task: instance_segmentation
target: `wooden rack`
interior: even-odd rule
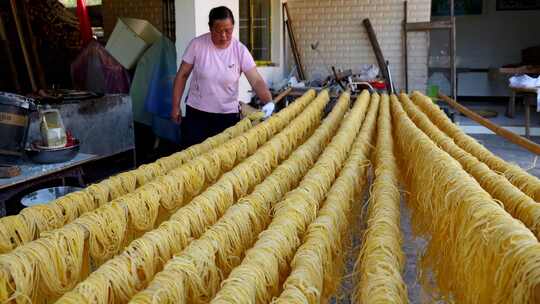
[[[454,0],[449,0],[450,16],[445,20],[426,22],[417,22],[409,23],[407,15],[408,15],[407,1],[404,1],[404,15],[403,30],[404,40],[403,38],[404,59],[405,81],[406,91],[409,92],[408,77],[408,50],[407,37],[409,32],[417,32],[421,31],[425,32],[435,30],[449,30],[450,54],[450,66],[451,88],[451,95],[453,99],[457,99],[457,80],[456,57],[456,28],[455,23]]]

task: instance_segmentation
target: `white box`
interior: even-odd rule
[[[137,61],[146,49],[159,39],[161,38],[161,34],[152,24],[145,20],[130,18],[119,18],[105,48],[119,63],[127,69],[134,67]]]

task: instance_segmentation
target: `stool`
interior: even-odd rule
[[[513,87],[509,86],[512,92],[507,109],[506,116],[513,118],[515,115],[515,103],[516,95],[523,95],[524,99],[523,100],[525,112],[525,134],[527,138],[530,137],[530,105],[536,105],[537,88],[523,88]]]

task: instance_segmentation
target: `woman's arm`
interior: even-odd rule
[[[180,123],[182,117],[181,112],[180,102],[183,95],[185,89],[186,83],[191,73],[193,68],[193,64],[190,64],[184,61],[182,61],[180,68],[176,75],[174,82],[172,102],[172,107],[170,116],[172,121],[178,124]]]
[[[272,96],[264,80],[255,67],[244,73],[251,86],[254,90],[259,99],[265,104],[272,101]]]

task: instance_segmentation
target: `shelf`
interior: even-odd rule
[[[452,24],[451,20],[442,20],[440,21],[424,22],[406,23],[406,30],[407,32],[416,31],[425,31],[443,29],[450,29],[452,28]]]

